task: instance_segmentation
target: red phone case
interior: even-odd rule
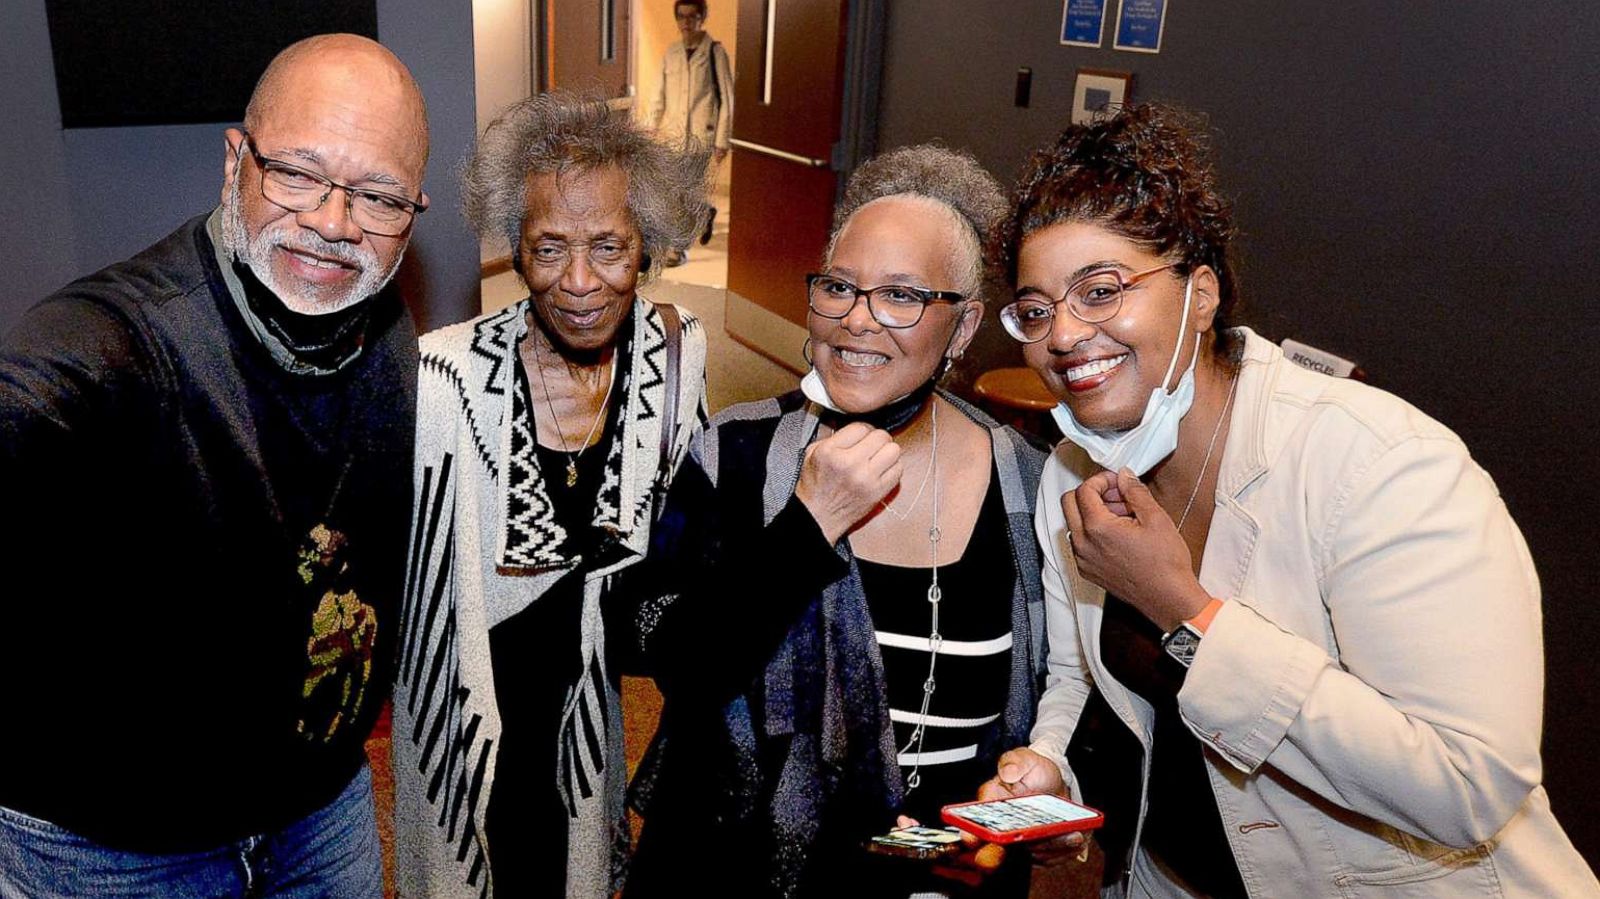
[[[974,834],[991,843],[1006,844],[1044,839],[1072,832],[1092,830],[1104,825],[1104,815],[1098,810],[1048,794],[1031,794],[1023,797],[952,804],[943,808],[941,815],[945,822]],[[1032,803],[1022,803],[1020,808],[1015,804],[1031,796],[1046,796],[1050,801],[1036,804],[1051,805],[1062,803],[1076,811],[1082,817],[1068,818],[1031,808]],[[985,814],[975,816],[986,820],[974,820],[969,809],[990,807]]]

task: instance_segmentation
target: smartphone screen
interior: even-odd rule
[[[933,859],[956,853],[960,848],[960,832],[952,828],[934,828],[922,826],[914,826],[894,830],[871,838],[866,844],[866,850],[877,854],[916,859]]]
[[[991,842],[1006,843],[1043,839],[1066,833],[1097,828],[1103,824],[1104,818],[1101,812],[1054,795],[1037,794],[991,801],[956,804],[943,808],[942,815],[945,821]]]

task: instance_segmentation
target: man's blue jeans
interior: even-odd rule
[[[146,899],[379,899],[382,895],[381,855],[374,812],[371,773],[365,766],[333,803],[282,830],[255,836],[206,852],[167,855],[124,852],[99,845],[52,824],[0,807],[0,899]]]

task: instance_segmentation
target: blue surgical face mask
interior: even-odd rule
[[[1161,383],[1152,391],[1139,424],[1124,431],[1100,431],[1087,428],[1076,421],[1066,403],[1059,403],[1052,411],[1052,416],[1067,439],[1084,450],[1095,463],[1112,472],[1127,468],[1141,478],[1176,449],[1180,423],[1192,406],[1195,394],[1194,372],[1202,335],[1197,333],[1191,362],[1171,393],[1165,390],[1180,357],[1191,304],[1193,283],[1191,276],[1185,287],[1183,314],[1173,354]]]

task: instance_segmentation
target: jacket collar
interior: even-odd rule
[[[1233,331],[1244,340],[1232,421],[1219,470],[1217,491],[1224,496],[1236,497],[1267,470],[1269,461],[1283,443],[1283,435],[1271,432],[1271,406],[1281,366],[1275,364],[1282,356],[1281,350],[1248,328],[1240,327]]]

